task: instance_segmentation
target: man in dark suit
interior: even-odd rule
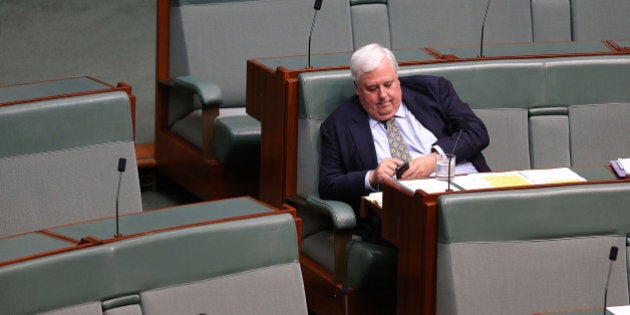
[[[343,201],[358,209],[361,196],[377,191],[385,179],[394,177],[396,168],[408,161],[409,168],[401,174],[401,179],[427,178],[434,173],[435,159],[452,152],[456,155],[457,174],[490,171],[481,152],[489,143],[489,137],[485,126],[468,105],[460,100],[449,81],[441,77],[429,76],[412,76],[399,78],[397,61],[391,51],[377,44],[370,44],[356,51],[351,58],[351,72],[355,85],[356,95],[342,103],[321,125],[321,161],[319,177],[319,193],[321,198]],[[393,158],[388,143],[386,121],[393,118],[408,149],[409,161]],[[459,135],[460,139],[456,148],[453,147]]]

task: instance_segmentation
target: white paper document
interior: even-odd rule
[[[630,315],[630,306],[616,306],[612,307],[607,307],[607,314],[618,315]]]
[[[451,182],[450,188],[452,191],[482,189],[536,185],[547,184],[553,184],[577,182],[583,182],[587,180],[568,168],[554,168],[552,169],[542,169],[499,172],[478,173],[472,174],[455,176]],[[439,180],[432,178],[425,179],[405,180],[398,180],[397,183],[412,192],[417,190],[421,190],[429,194],[442,193],[448,191],[449,185],[447,181]],[[366,199],[382,204],[382,192],[370,194]]]
[[[627,172],[629,172],[630,170],[630,158],[621,158],[617,159],[617,161],[622,168]]]
[[[465,190],[523,186],[533,185],[566,183],[587,181],[569,168],[555,168],[553,169],[545,169],[527,170],[503,172],[479,173],[462,176],[456,176],[453,183]]]

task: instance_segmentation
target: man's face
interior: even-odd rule
[[[390,63],[388,59],[384,58],[379,67],[370,72],[365,73],[360,76],[356,85],[356,92],[360,100],[361,105],[368,113],[373,118],[380,121],[384,121],[389,119],[394,116],[400,105],[402,94],[399,81],[396,73]]]

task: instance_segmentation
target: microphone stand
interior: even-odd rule
[[[616,246],[612,246],[610,250],[609,259],[610,260],[607,278],[605,287],[604,296],[604,305],[603,314],[606,315],[607,294],[613,263],[615,261],[616,261],[618,249]]]
[[[490,5],[491,1],[492,0],[488,0],[487,3],[483,19],[482,24],[481,30],[480,47],[480,52],[479,57],[484,57],[483,53],[485,26],[486,20]]]
[[[124,158],[119,158],[118,168],[119,174],[117,189],[115,205],[116,219],[115,217],[116,223],[116,232],[114,236],[116,238],[122,237],[122,234],[120,234],[119,229],[119,198],[121,185],[122,175],[126,168],[126,159]]]
[[[314,14],[310,31],[309,35],[308,44],[308,63],[307,67],[308,69],[312,68],[311,63],[311,45],[312,35],[316,19],[317,15],[317,14],[319,10],[316,9]]]
[[[118,197],[120,193],[120,184],[122,176],[122,172],[119,172],[119,177],[118,182],[119,184],[117,188],[117,194],[115,207],[116,215],[116,232],[114,236],[116,238],[123,236],[119,233],[119,197]]]
[[[451,186],[451,168],[452,158],[452,154],[448,156],[448,173],[447,190],[445,191],[450,192],[452,191]]]

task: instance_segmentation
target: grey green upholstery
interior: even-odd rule
[[[570,0],[532,0],[531,3],[533,33],[532,35],[534,41],[566,41],[571,40],[571,21]]]
[[[0,267],[0,303],[7,314],[29,314],[47,312],[54,314],[288,314],[307,314],[304,290],[298,256],[297,234],[294,218],[289,214],[273,214],[253,218],[210,224],[204,224],[162,232],[154,233],[25,261]],[[207,203],[157,211],[186,215],[186,207],[202,208],[206,214],[230,206],[229,202],[220,204]],[[238,209],[243,203],[231,204]]]
[[[617,260],[613,265],[608,295],[608,305],[625,305],[629,303],[626,238],[630,231],[630,213],[626,207],[630,202],[630,184],[620,183],[569,186],[559,187],[443,195],[438,198],[438,249],[437,314],[533,314],[540,311],[585,308],[603,304],[603,292],[610,263],[608,258],[611,245],[620,248]]]
[[[490,135],[490,146],[483,151],[491,169],[496,171],[505,170],[584,165],[602,165],[615,158],[630,156],[630,139],[626,135],[630,133],[630,125],[624,124],[630,113],[630,56],[601,56],[595,57],[561,58],[460,62],[400,67],[399,76],[422,74],[443,76],[452,81],[460,97],[467,102],[486,124]],[[354,92],[349,71],[339,70],[301,74],[300,104],[309,110],[300,109],[299,129],[311,132],[298,134],[298,195],[306,195],[315,190],[317,181],[316,171],[307,165],[317,165],[319,156],[302,154],[301,150],[319,150],[317,136],[313,131],[331,110]]]
[[[170,45],[170,78],[185,79],[189,84],[177,87],[189,90],[187,95],[176,92],[180,99],[171,98],[168,111],[176,113],[169,124],[172,131],[200,149],[213,152],[213,158],[226,165],[241,164],[258,165],[260,138],[260,123],[245,114],[246,60],[255,58],[305,54],[308,46],[308,36],[313,15],[313,2],[285,0],[259,1],[175,1],[171,2]],[[348,17],[350,13],[349,2],[327,1],[318,15],[316,28],[312,35],[312,52],[352,51],[352,38]],[[201,109],[191,107],[191,95],[202,93],[206,85],[216,85],[221,93],[221,102],[214,107],[219,109],[218,116],[240,116],[223,120],[213,128],[215,135],[204,144],[202,137],[203,127]],[[247,158],[233,158],[237,156],[247,156]],[[212,146],[208,150],[205,145]]]
[[[226,115],[225,108],[240,108],[236,115],[245,117],[246,65],[247,59],[283,56],[299,56],[299,68],[307,66],[308,37],[314,13],[312,0],[276,0],[254,1],[232,0],[209,0],[187,1],[171,1],[170,14],[170,38],[169,75],[176,82],[182,78],[188,82],[178,87],[190,90],[187,95],[174,91],[168,106],[171,131],[205,152],[222,152],[214,157],[224,164],[256,164],[254,159],[241,160],[230,157],[257,150],[259,146],[250,141],[260,132],[260,125],[253,119],[234,120],[229,119],[222,122],[223,132],[216,132],[204,140],[202,109],[193,106],[192,95],[198,94],[202,104],[207,85],[216,86],[221,95],[220,102],[212,106],[219,109],[219,117]],[[451,45],[467,45],[465,49],[471,50],[471,57],[477,56],[481,25],[488,0],[453,0],[445,1],[423,0],[343,0],[324,2],[318,14],[312,37],[311,53],[350,52],[368,43],[375,42],[394,49],[405,49]],[[579,0],[535,0],[531,1],[493,1],[487,13],[484,43],[520,43],[550,41],[625,39],[630,31],[630,24],[623,14],[628,11],[628,2],[624,0],[605,0],[603,5],[599,1]],[[504,46],[499,55],[519,54],[517,49]],[[412,60],[433,58],[429,56],[416,57]],[[514,165],[524,165],[523,161],[514,161]],[[597,44],[598,49],[608,49]]]
[[[478,44],[480,40],[480,31],[487,0],[460,0],[438,1],[426,0],[422,1],[412,0],[388,0],[388,4],[390,16],[390,29],[392,48],[401,48],[435,46],[462,44]],[[532,42],[532,25],[530,9],[530,1],[493,1],[487,15],[484,41],[488,43],[507,42]]]
[[[403,76],[419,74],[440,75],[452,81],[461,98],[470,104],[487,125],[490,135],[490,146],[483,152],[492,170],[507,170],[580,165],[602,165],[617,157],[630,156],[630,140],[626,135],[630,133],[630,127],[621,123],[630,116],[630,96],[627,87],[630,82],[630,58],[626,56],[613,57],[595,57],[463,62],[401,67],[399,74]],[[332,110],[355,92],[348,70],[300,73],[296,195],[325,204],[330,201],[312,199],[317,195],[318,169],[320,154],[319,126]],[[349,229],[338,224],[339,218],[352,213],[336,204],[318,208],[307,202],[308,207],[298,213],[304,219],[303,242],[303,253],[333,271],[332,249],[334,230]],[[349,248],[349,259],[362,256],[351,251],[363,251],[369,247],[380,254],[370,256],[383,259],[380,263],[387,265],[388,258],[395,257],[395,253],[372,244],[353,246],[361,241],[354,240]],[[370,279],[364,274],[360,276],[351,272],[376,261],[363,258],[348,263],[348,276],[357,279]]]
[[[121,90],[87,95],[52,99],[0,107],[0,169],[3,184],[0,199],[3,209],[0,219],[0,237],[68,223],[114,215],[119,173],[117,169],[119,158],[127,158],[126,172],[122,173],[119,203],[120,213],[142,212],[138,174],[135,155],[129,96]],[[53,95],[69,91],[76,92],[76,88],[83,86],[84,80],[64,82],[67,86],[59,86],[60,82],[51,80],[51,86],[44,85],[30,93],[20,94],[20,98],[41,97],[43,90]]]
[[[388,0],[349,0],[351,17],[350,17],[352,33],[353,47],[355,50],[367,44],[374,43],[378,43],[386,47],[391,47],[390,32],[390,27],[388,4]]]
[[[300,94],[298,129],[298,172],[297,195],[306,200],[305,207],[298,208],[298,215],[303,219],[302,252],[332,273],[339,272],[335,267],[334,247],[336,234],[350,233],[358,230],[358,220],[353,209],[347,204],[337,201],[319,199],[317,189],[320,154],[320,125],[331,112],[345,99],[354,93],[352,81],[348,79],[346,72],[334,72],[326,76],[319,76],[315,73],[303,74],[299,76]],[[358,290],[393,289],[396,283],[396,250],[391,246],[367,242],[359,238],[354,238],[347,246],[347,277],[341,280]]]
[[[571,6],[571,14],[572,40],[598,40],[606,38],[613,39],[629,39],[630,22],[627,18],[627,12],[630,12],[630,2],[623,0],[600,0],[596,1],[582,0],[570,0]]]

